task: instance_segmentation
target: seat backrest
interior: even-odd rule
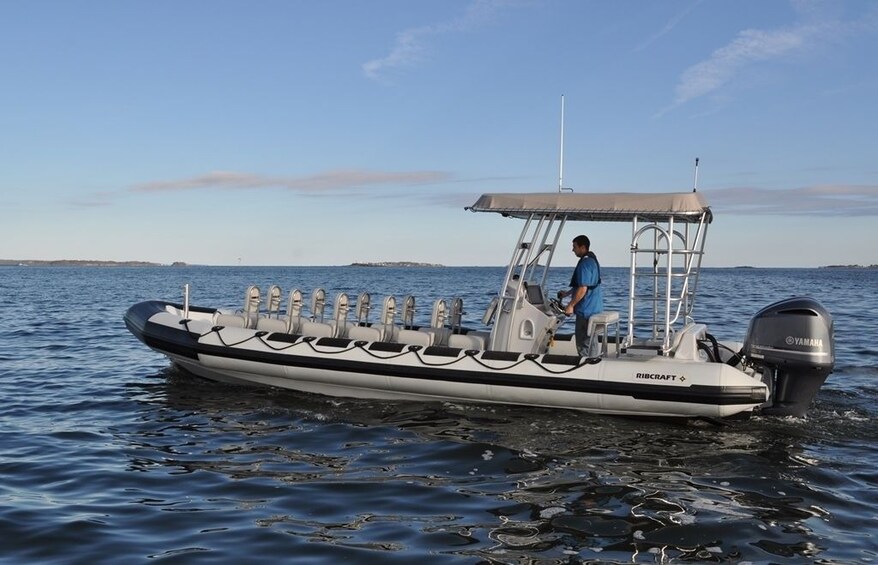
[[[464,316],[463,303],[463,299],[460,297],[455,297],[452,301],[450,316],[450,325],[453,333],[460,333],[463,314]]]
[[[324,289],[320,288],[316,288],[312,293],[311,302],[311,321],[322,323],[324,322],[324,317],[326,294]]]
[[[347,332],[347,320],[350,307],[348,294],[341,292],[336,295],[334,304],[333,317],[334,315],[333,323],[335,331],[334,337],[345,337]]]
[[[250,328],[255,327],[258,318],[259,306],[261,301],[260,290],[258,286],[252,285],[247,288],[243,310],[244,322],[244,328]]]
[[[444,299],[437,299],[434,303],[431,316],[431,327],[435,329],[440,329],[445,327],[445,323],[448,315],[447,304]]]
[[[387,341],[394,341],[396,330],[395,324],[396,310],[396,300],[393,295],[385,297],[383,303],[381,320],[382,340]]]
[[[358,297],[356,305],[356,315],[357,325],[364,326],[368,325],[369,314],[371,309],[371,297],[369,293],[364,291]]]
[[[277,285],[271,285],[268,291],[266,299],[266,317],[279,317],[280,307],[282,292],[281,288]]]
[[[415,309],[415,297],[412,295],[408,295],[404,297],[401,318],[401,325],[403,329],[412,329],[414,325]]]
[[[335,331],[335,326],[324,321],[326,293],[324,289],[320,288],[316,288],[313,292],[311,298],[311,317],[301,321],[299,332],[305,336],[320,337],[334,337]]]
[[[443,299],[438,299],[434,301],[429,328],[420,328],[419,331],[432,335],[432,341],[431,345],[446,345],[448,337],[450,333],[450,329],[445,326],[448,314],[447,302]]]
[[[294,289],[290,292],[287,310],[287,333],[293,334],[298,332],[301,326],[302,320],[301,315],[303,304],[303,293],[298,289]]]
[[[396,300],[394,296],[387,296],[384,300],[382,310],[382,317],[381,322],[383,325],[392,324],[395,322],[396,310]]]
[[[256,328],[259,320],[259,305],[261,301],[259,287],[252,285],[246,289],[244,303],[242,309],[233,313],[227,313],[223,311],[217,311],[214,315],[214,324],[220,326],[227,327]]]
[[[265,314],[259,317],[255,329],[273,332],[290,333],[290,322],[289,318],[283,320],[280,315],[280,307],[282,292],[281,288],[277,285],[272,285],[267,292]]]

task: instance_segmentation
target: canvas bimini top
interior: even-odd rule
[[[572,220],[631,222],[636,218],[642,220],[661,220],[672,216],[679,220],[696,222],[700,221],[706,212],[706,222],[713,220],[709,206],[701,193],[695,192],[667,193],[594,193],[549,192],[545,193],[485,193],[471,206],[465,209],[475,212],[496,212],[505,216],[526,219],[533,214],[541,215],[560,214]]]

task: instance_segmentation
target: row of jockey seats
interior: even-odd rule
[[[489,333],[469,331],[460,326],[464,314],[462,297],[452,299],[450,311],[444,298],[434,301],[429,328],[415,326],[415,297],[410,295],[402,299],[401,309],[394,296],[384,297],[380,320],[371,324],[369,317],[372,307],[370,293],[360,293],[354,306],[355,320],[349,322],[350,300],[346,293],[338,293],[335,298],[332,319],[325,317],[326,294],[323,288],[315,289],[311,296],[309,316],[303,315],[304,295],[298,288],[289,292],[286,313],[281,313],[282,292],[280,286],[272,285],[267,292],[264,312],[259,312],[262,299],[259,287],[251,286],[246,291],[243,311],[233,314],[216,313],[214,321],[215,325],[249,328],[265,331],[321,337],[344,338],[374,342],[381,341],[427,346],[445,346],[466,349],[486,349]],[[397,313],[401,321],[397,325]]]

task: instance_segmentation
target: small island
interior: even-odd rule
[[[431,267],[443,267],[444,265],[439,264],[418,262],[406,261],[384,261],[380,262],[354,262],[349,265],[353,267]]]

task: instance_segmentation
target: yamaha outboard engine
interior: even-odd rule
[[[809,297],[797,297],[778,302],[760,310],[751,320],[743,347],[742,352],[748,363],[761,371],[767,383],[772,389],[771,403],[761,411],[765,414],[787,416],[803,416],[826,378],[832,371],[834,363],[834,334],[832,317],[820,303]]]

